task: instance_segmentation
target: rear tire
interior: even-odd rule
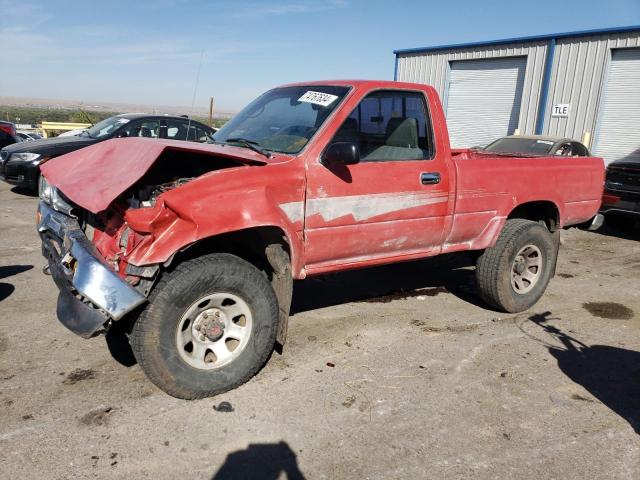
[[[133,327],[130,340],[135,357],[150,380],[169,395],[185,399],[196,399],[216,395],[237,387],[252,378],[266,361],[274,347],[278,320],[277,300],[268,279],[252,265],[236,256],[228,254],[211,254],[181,263],[171,272],[164,275],[149,297],[149,303]]]
[[[480,295],[487,303],[503,311],[513,313],[524,311],[531,307],[541,298],[554,272],[557,255],[557,247],[549,230],[539,223],[522,219],[512,219],[507,221],[495,245],[486,249],[477,261],[476,277]]]

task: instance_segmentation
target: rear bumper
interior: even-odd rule
[[[81,229],[75,219],[54,210],[45,203],[40,202],[39,211],[41,218],[38,229],[42,242],[42,252],[48,262],[51,274],[59,290],[57,309],[57,315],[60,322],[73,332],[85,338],[89,338],[99,332],[105,324],[112,320],[116,321],[146,301],[146,297],[121,279],[102,259],[100,255]]]

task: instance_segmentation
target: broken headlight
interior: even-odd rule
[[[67,200],[57,188],[49,184],[45,177],[41,175],[39,182],[39,189],[40,199],[47,204],[51,206],[55,210],[73,217],[72,212],[73,207],[69,204]]]
[[[40,175],[39,180],[39,185],[38,189],[40,198],[41,200],[51,206],[51,200],[53,187],[49,183],[44,176]]]

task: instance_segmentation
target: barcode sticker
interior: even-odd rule
[[[297,100],[303,102],[310,103],[326,107],[332,104],[338,97],[338,96],[326,93],[312,91],[308,91]]]

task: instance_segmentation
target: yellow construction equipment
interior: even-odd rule
[[[80,130],[89,128],[92,125],[89,123],[80,123],[58,122],[51,122],[43,121],[40,128],[44,133],[44,137],[47,138],[50,131],[63,131]]]

